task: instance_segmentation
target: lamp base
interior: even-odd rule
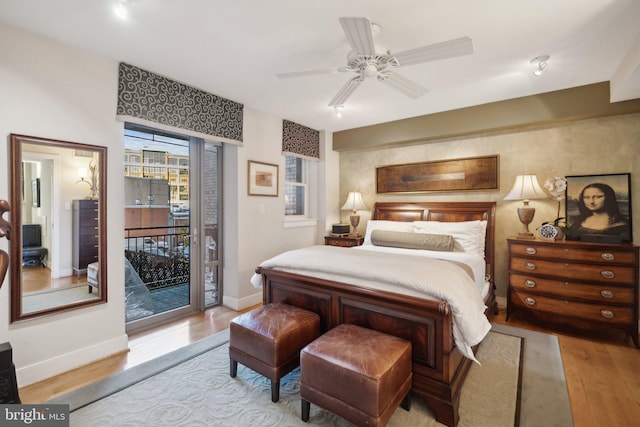
[[[518,215],[520,221],[523,225],[523,230],[518,235],[518,239],[532,240],[536,238],[529,230],[528,226],[532,221],[535,214],[535,208],[531,207],[528,200],[524,200],[523,203],[525,204],[517,209]]]
[[[360,220],[360,216],[358,215],[350,215],[350,223],[353,228],[353,232],[349,235],[359,237],[360,235],[357,230]]]

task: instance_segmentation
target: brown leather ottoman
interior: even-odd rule
[[[238,362],[263,375],[271,380],[272,401],[277,402],[279,398],[280,379],[299,365],[300,350],[320,335],[320,319],[318,314],[294,306],[279,303],[266,305],[236,317],[230,323],[230,342],[229,349],[231,378],[236,376]]]
[[[385,426],[401,403],[405,409],[410,410],[409,392],[412,384],[411,342],[376,331],[349,324],[342,324],[329,331],[302,349],[300,357],[300,393],[302,401],[302,420],[306,422],[309,418],[310,402],[359,426]]]

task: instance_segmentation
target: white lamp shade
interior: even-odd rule
[[[349,192],[348,197],[346,203],[342,206],[342,210],[350,210],[354,211],[367,209],[364,203],[360,192]]]
[[[548,198],[548,196],[540,186],[537,179],[536,175],[524,174],[526,175],[518,175],[511,190],[504,198],[504,200],[527,200]]]

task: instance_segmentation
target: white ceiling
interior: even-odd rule
[[[119,20],[112,11],[118,0],[0,0],[0,21],[118,61],[123,61],[269,113],[320,130],[335,131],[605,81],[612,81],[612,101],[640,98],[640,1],[632,0],[228,0],[128,0],[128,20]],[[398,72],[430,90],[426,95],[414,100],[372,79],[367,79],[349,98],[342,118],[338,119],[328,103],[353,74],[347,73],[326,74],[286,79],[276,79],[276,73],[343,66],[350,49],[338,20],[342,16],[364,16],[381,25],[381,32],[376,41],[393,53],[465,36],[473,38],[474,54],[400,68]],[[533,77],[531,58],[546,54],[551,56],[543,76]]]

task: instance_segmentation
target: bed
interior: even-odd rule
[[[459,342],[457,311],[449,299],[419,296],[413,290],[407,291],[390,286],[377,286],[369,281],[357,282],[340,275],[346,269],[337,269],[338,273],[316,274],[274,266],[265,261],[256,270],[254,277],[263,288],[263,303],[286,303],[313,311],[320,315],[322,331],[326,331],[341,323],[351,323],[401,337],[410,341],[413,349],[413,392],[424,399],[435,413],[437,421],[449,426],[457,425],[460,390],[473,360],[473,354],[469,357]],[[484,266],[484,290],[479,292],[482,320],[487,323],[497,311],[493,280],[494,268],[495,202],[429,202],[399,203],[375,203],[363,248],[332,248],[345,256],[361,256],[356,251],[368,253],[366,247],[376,224],[394,225],[400,230],[423,225],[427,227],[443,225],[456,227],[463,224],[482,223],[485,231],[482,251]],[[392,261],[403,266],[394,273],[401,278],[404,263]],[[384,254],[386,258],[393,260],[394,254]],[[479,344],[472,342],[474,351]],[[311,250],[320,251],[319,246]],[[398,236],[405,236],[401,230]]]

